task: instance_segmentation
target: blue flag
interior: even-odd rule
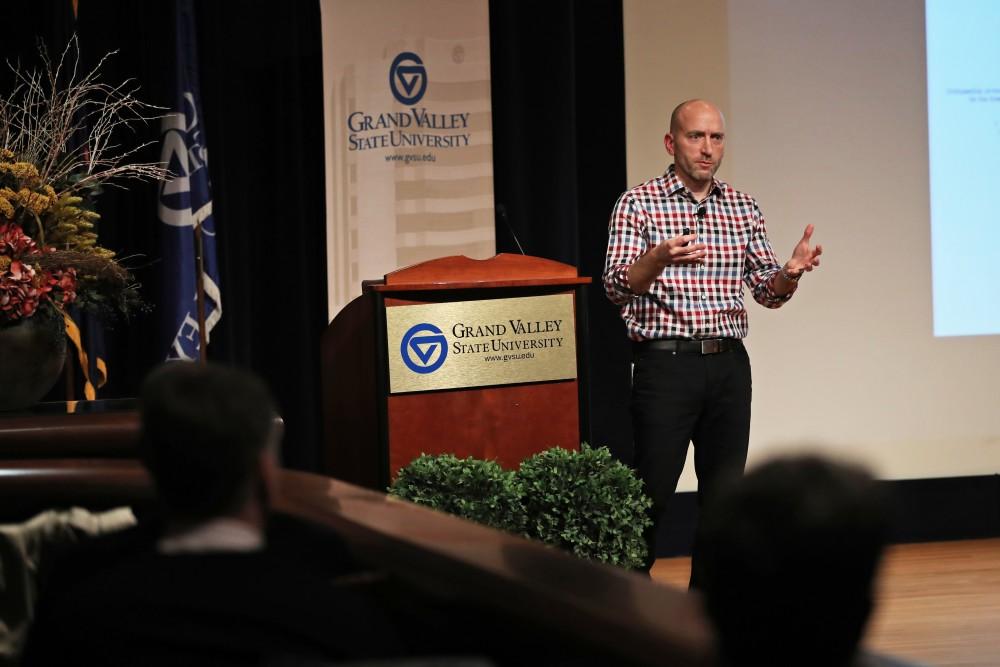
[[[200,106],[193,7],[191,0],[176,0],[176,97],[171,111],[162,121],[163,143],[161,158],[172,175],[160,183],[159,218],[164,227],[162,248],[164,275],[164,293],[160,308],[169,342],[166,359],[198,359],[200,350],[198,306],[198,272],[195,228],[200,226],[202,239],[204,305],[206,337],[222,316],[221,298],[205,132]]]

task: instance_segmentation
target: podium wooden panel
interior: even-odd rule
[[[372,489],[384,489],[398,470],[420,454],[450,453],[496,460],[511,469],[529,455],[554,446],[575,449],[590,433],[586,407],[586,301],[582,291],[591,279],[579,277],[575,267],[543,258],[505,254],[486,260],[446,256],[387,274],[383,280],[366,282],[362,293],[337,315],[323,334],[321,345],[325,454],[325,473]],[[577,375],[574,379],[391,394],[389,390],[386,309],[411,305],[465,302],[570,293],[574,306],[577,361]]]

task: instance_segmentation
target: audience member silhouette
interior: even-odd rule
[[[723,663],[730,667],[766,665],[770,667],[794,666],[829,667],[875,664],[901,664],[859,652],[859,644],[873,606],[873,585],[889,529],[887,502],[876,482],[862,468],[811,457],[774,459],[729,485],[708,503],[697,539],[704,566],[699,578],[709,616],[716,626]]]
[[[304,661],[382,657],[400,654],[392,624],[371,598],[355,589],[336,586],[331,582],[338,566],[334,556],[329,568],[318,569],[314,560],[282,548],[265,527],[278,459],[281,426],[270,393],[259,379],[247,372],[222,366],[175,362],[156,369],[145,381],[141,393],[141,458],[153,479],[163,522],[95,541],[87,552],[78,554],[54,575],[44,591],[24,656],[24,664],[254,664],[265,663],[296,664]]]

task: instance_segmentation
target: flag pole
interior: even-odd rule
[[[204,264],[202,230],[201,221],[194,224],[195,257],[197,312],[199,332],[199,357],[202,364],[207,363],[207,335],[204,296]]]

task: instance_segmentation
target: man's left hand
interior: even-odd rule
[[[814,231],[814,225],[810,224],[805,229],[804,233],[801,239],[794,248],[791,259],[785,264],[784,271],[794,277],[801,276],[803,272],[811,271],[820,264],[819,256],[822,254],[822,246],[818,244],[814,246],[810,245],[811,237]]]

